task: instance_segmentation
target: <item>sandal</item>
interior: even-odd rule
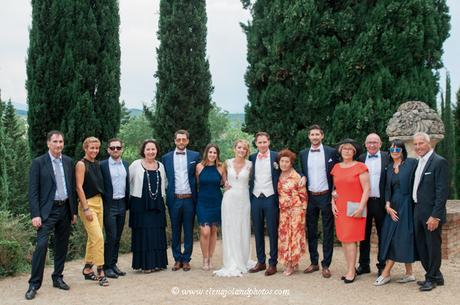
[[[100,275],[103,273],[103,268],[101,267],[102,268],[97,268],[98,277],[99,285],[104,287],[109,286],[109,282],[104,272],[104,275]]]
[[[85,280],[90,280],[94,281],[98,280],[97,276],[96,275],[92,269],[93,265],[94,264],[85,263],[84,267],[82,271],[82,273],[84,277]],[[85,269],[91,269],[91,272],[89,273],[85,273]]]

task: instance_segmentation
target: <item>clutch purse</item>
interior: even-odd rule
[[[356,202],[348,201],[347,204],[347,210],[346,215],[350,217],[355,213],[355,211],[359,209],[360,205],[360,202]],[[361,217],[364,218],[367,216],[367,209],[365,206],[364,209],[362,213]]]

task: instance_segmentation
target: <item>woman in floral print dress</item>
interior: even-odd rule
[[[292,168],[297,156],[292,151],[285,149],[280,152],[278,157],[281,173],[278,184],[279,203],[280,213],[278,232],[278,261],[284,265],[284,274],[288,276],[295,272],[298,268],[298,264],[302,255],[306,254],[305,219],[307,200],[307,196],[306,187],[299,187],[300,175]]]

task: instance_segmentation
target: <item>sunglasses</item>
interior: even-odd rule
[[[390,153],[400,153],[402,152],[402,148],[397,147],[393,147],[389,149]]]
[[[108,148],[112,151],[117,150],[119,151],[123,148],[120,146],[112,146]]]

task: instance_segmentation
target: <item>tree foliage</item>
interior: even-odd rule
[[[39,155],[47,150],[45,136],[48,130],[57,129],[64,132],[66,141],[65,152],[76,157],[81,155],[79,145],[86,136],[96,136],[105,141],[115,135],[119,128],[120,116],[119,94],[120,62],[118,1],[114,0],[105,1],[87,0],[64,0],[60,1],[36,0],[32,2],[32,25],[30,31],[27,65],[27,77],[26,86],[28,93],[28,103],[29,143],[33,156]]]
[[[373,1],[263,0],[251,1],[243,0],[243,5],[251,10],[252,21],[242,26],[247,36],[249,66],[245,76],[249,102],[246,106],[245,131],[253,133],[263,130],[271,134],[273,147],[280,148],[287,146],[299,151],[308,142],[305,130],[311,124],[318,123],[324,128],[327,142],[333,143],[345,137],[353,137],[362,141],[369,132],[377,132],[383,137],[388,120],[400,104],[409,100],[421,100],[434,107],[438,90],[438,76],[434,71],[441,67],[442,44],[449,35],[449,17],[446,1],[392,0]]]
[[[158,69],[154,77],[158,78],[155,103],[155,112],[147,115],[154,130],[155,138],[159,141],[161,149],[165,151],[173,147],[174,132],[179,129],[187,129],[190,134],[190,149],[200,150],[210,141],[210,132],[208,122],[208,116],[211,109],[211,94],[213,89],[209,69],[209,63],[206,57],[206,37],[207,31],[206,0],[191,1],[185,0],[160,0],[160,13],[158,37],[160,41],[160,46],[157,50],[158,60]]]

